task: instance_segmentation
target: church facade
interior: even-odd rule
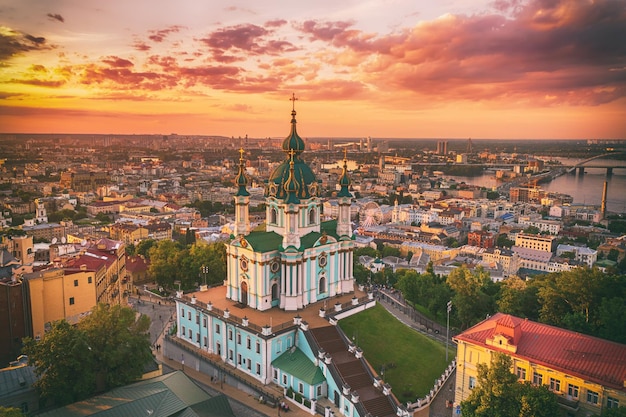
[[[353,255],[354,245],[349,211],[352,199],[345,158],[343,171],[340,181],[341,189],[338,194],[339,213],[337,221],[321,222],[320,186],[311,169],[301,157],[305,147],[296,130],[296,111],[292,110],[291,131],[281,145],[286,158],[271,174],[265,185],[266,213],[266,231],[251,231],[248,210],[250,196],[246,188],[248,181],[245,172],[242,149],[236,182],[234,239],[227,246],[227,298],[261,311],[276,307],[288,311],[295,311],[321,300],[354,291],[353,276]]]

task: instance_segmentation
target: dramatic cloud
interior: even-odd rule
[[[149,37],[149,39],[153,41],[158,43],[163,42],[166,37],[172,33],[177,33],[182,29],[185,27],[181,26],[174,25],[164,29],[153,31],[150,32],[152,33]]]
[[[55,20],[63,23],[65,21],[63,17],[60,14],[56,14],[48,13],[47,16],[50,20]]]
[[[232,26],[220,29],[198,40],[210,48],[215,58],[221,62],[232,62],[236,60],[244,60],[249,54],[260,55],[276,55],[297,49],[293,44],[287,41],[281,40],[268,39],[274,32],[259,26],[251,24]]]
[[[21,33],[5,27],[0,26],[0,61],[5,61],[18,54],[34,50],[46,48],[45,43],[46,41],[44,37],[37,37],[27,34]]]

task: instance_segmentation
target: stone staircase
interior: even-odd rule
[[[358,393],[360,403],[367,413],[373,417],[396,417],[395,409],[391,402],[389,397],[383,393],[381,389],[375,387],[372,378],[368,372],[364,363],[348,350],[348,346],[335,326],[327,326],[314,328],[309,330],[314,340],[317,345],[317,349],[322,349],[332,358],[332,362],[330,366],[334,365],[342,380],[337,382],[348,384],[352,392]]]

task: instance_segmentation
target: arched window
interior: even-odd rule
[[[311,225],[315,224],[316,216],[316,211],[315,209],[311,209],[309,212],[309,225]]]
[[[318,294],[326,293],[326,278],[325,276],[321,276],[319,280],[318,287]]]
[[[273,206],[270,211],[270,223],[275,224],[277,223],[277,211]]]
[[[278,284],[276,283],[274,283],[271,288],[271,292],[272,300],[274,300],[278,299],[279,296],[278,291]]]

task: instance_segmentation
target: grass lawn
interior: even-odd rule
[[[408,327],[396,319],[383,307],[378,304],[374,307],[339,321],[339,325],[346,335],[359,347],[363,350],[365,358],[381,377],[386,382],[390,384],[395,395],[402,403],[415,400],[424,396],[432,389],[435,381],[443,372],[447,365],[445,358],[445,346],[427,337]],[[450,344],[449,361],[453,360],[455,356],[454,346]],[[383,375],[380,370],[385,367]]]

